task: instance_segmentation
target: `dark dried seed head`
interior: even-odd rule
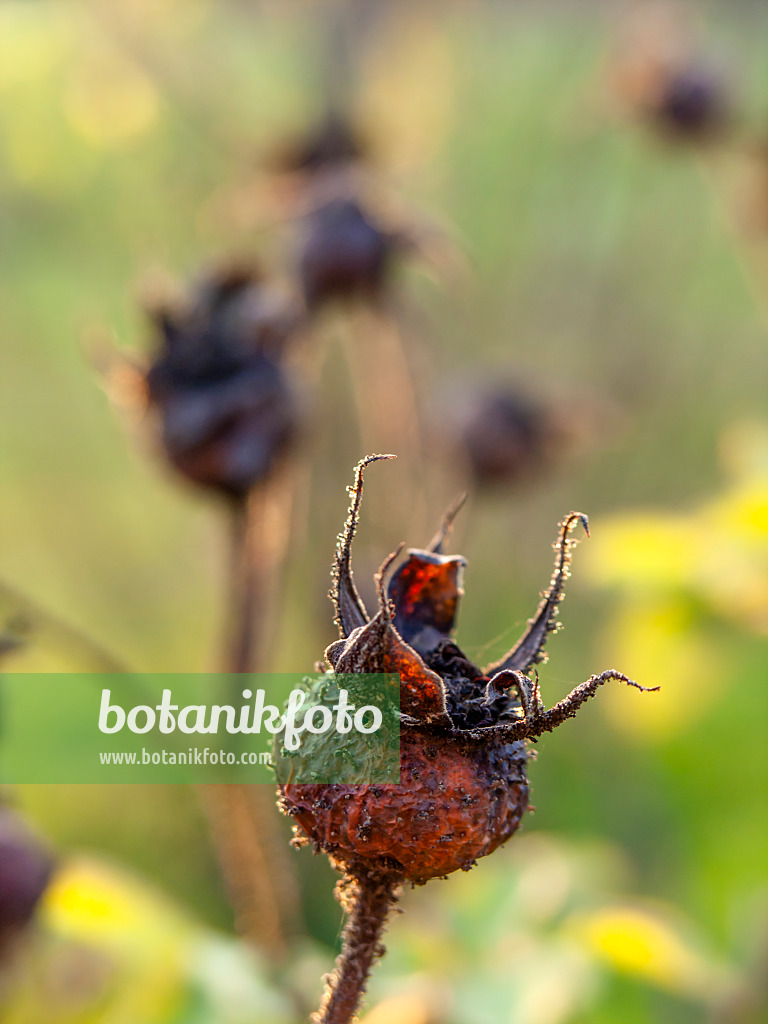
[[[394,236],[381,228],[355,198],[336,198],[316,210],[309,218],[299,257],[299,275],[307,307],[313,309],[329,301],[356,298],[375,300],[382,295],[397,243]]]
[[[684,141],[702,141],[716,137],[727,125],[730,114],[729,104],[722,80],[714,71],[702,65],[693,65],[671,72],[660,80],[655,104],[649,106],[648,115],[656,121],[660,130]]]
[[[18,815],[8,808],[0,807],[0,952],[5,943],[29,923],[53,873],[54,861],[52,854],[30,830]]]
[[[544,404],[525,394],[519,389],[508,387],[485,387],[464,396],[457,418],[456,431],[457,442],[467,464],[475,486],[479,488],[524,484],[548,466],[555,455],[560,439],[552,417]]]
[[[241,495],[267,477],[295,438],[298,427],[297,405],[280,360],[284,347],[298,323],[296,312],[251,269],[235,268],[203,278],[184,306],[155,309],[157,351],[146,378],[149,403],[159,413],[164,449],[173,466],[193,483],[232,495]]]

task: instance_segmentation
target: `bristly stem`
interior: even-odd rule
[[[349,916],[342,936],[343,946],[335,970],[328,980],[327,989],[319,1009],[311,1018],[312,1024],[350,1024],[354,1020],[374,962],[384,951],[380,941],[389,912],[397,898],[400,881],[396,876],[372,873],[361,877],[345,876],[337,887],[337,897]]]

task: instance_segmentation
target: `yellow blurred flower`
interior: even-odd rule
[[[0,991],[0,1016],[4,1024],[141,1024],[168,1024],[188,1019],[188,1013],[211,1024],[252,1024],[256,1007],[261,1024],[285,1024],[294,1017],[288,999],[269,984],[259,958],[242,943],[206,929],[183,912],[159,891],[122,868],[86,856],[64,862],[49,888],[39,911],[37,926],[15,974],[14,985]]]
[[[90,144],[104,148],[122,145],[147,131],[156,123],[159,113],[159,97],[151,81],[139,68],[114,52],[100,50],[84,57],[73,72],[64,97],[65,112],[74,131]]]
[[[47,891],[42,910],[45,922],[53,931],[87,942],[102,944],[137,945],[146,949],[148,943],[155,946],[178,941],[188,929],[188,925],[165,901],[161,895],[123,871],[111,868],[102,862],[84,858],[68,862],[55,878]]]
[[[53,70],[67,52],[71,37],[71,22],[62,11],[49,5],[8,3],[0,6],[0,93],[10,87],[33,82],[45,77]]]
[[[167,1020],[183,1003],[186,985],[185,964],[195,933],[189,923],[156,891],[135,879],[130,874],[97,861],[83,858],[66,863],[47,892],[41,911],[41,922],[53,933],[70,942],[97,950],[111,959],[114,967],[108,1014],[97,1019],[114,1024],[157,1023]]]
[[[751,629],[768,634],[768,431],[761,425],[741,425],[728,433],[723,450],[731,478],[722,494],[703,503],[687,514],[629,513],[602,524],[585,554],[586,567],[598,584],[619,588],[632,596],[684,594],[704,602],[713,612]]]
[[[702,552],[702,538],[687,517],[647,513],[630,513],[602,523],[585,552],[584,561],[594,580],[600,585],[630,587],[635,591],[685,586],[695,572]]]
[[[721,448],[727,479],[723,492],[683,514],[631,512],[600,524],[584,554],[586,568],[596,583],[620,591],[621,598],[602,638],[606,656],[645,685],[660,685],[663,689],[657,700],[638,703],[629,711],[613,692],[606,693],[602,706],[622,731],[639,737],[664,740],[711,709],[718,697],[718,679],[725,675],[727,653],[712,634],[711,615],[757,633],[768,636],[768,427],[762,424],[740,424],[728,431]]]
[[[657,700],[637,702],[631,709],[619,697],[624,695],[611,690],[605,692],[602,708],[619,730],[629,735],[649,740],[666,741],[685,725],[690,725],[709,711],[720,695],[719,678],[725,667],[718,647],[699,626],[687,605],[674,597],[629,597],[618,609],[606,627],[602,648],[608,661],[621,665],[630,676],[649,686],[661,686]]]
[[[730,971],[699,950],[685,935],[680,927],[663,913],[649,907],[626,905],[615,905],[575,916],[571,919],[569,929],[574,936],[613,969],[641,979],[678,994],[713,1000],[728,987],[731,981]]]

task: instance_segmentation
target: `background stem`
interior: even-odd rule
[[[274,559],[266,544],[267,540],[265,527],[266,496],[264,491],[254,489],[244,496],[233,499],[229,513],[231,537],[230,550],[228,609],[225,648],[222,659],[224,670],[229,673],[246,673],[260,670],[266,661],[261,642],[264,632],[264,621],[267,609],[267,592],[271,589]]]
[[[210,825],[217,855],[235,913],[237,930],[278,961],[287,953],[289,935],[297,931],[300,918],[298,887],[286,853],[287,840],[277,810],[273,786],[232,784],[201,786],[201,797]],[[221,659],[225,673],[250,673],[262,670],[269,659],[265,643],[279,575],[287,548],[292,499],[291,481],[278,473],[269,483],[232,502],[230,513],[230,555],[224,652]]]

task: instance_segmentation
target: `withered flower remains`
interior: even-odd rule
[[[297,321],[295,313],[250,269],[236,269],[206,277],[186,306],[155,309],[153,318],[157,328],[159,350],[147,375],[148,399],[160,415],[163,447],[175,468],[193,483],[240,497],[265,478],[293,440],[297,429],[297,408],[281,362],[282,350]]]
[[[726,128],[731,112],[724,86],[717,74],[707,66],[692,65],[670,73],[660,82],[655,104],[651,104],[648,113],[657,123],[660,129],[675,137],[685,141],[704,141],[718,136]]]
[[[400,673],[400,783],[362,786],[292,784],[278,771],[283,810],[294,818],[302,835],[326,853],[347,878],[345,893],[353,892],[345,950],[318,1020],[324,1024],[347,1021],[357,1004],[349,974],[360,973],[360,961],[372,961],[378,948],[371,938],[370,918],[379,914],[378,935],[397,885],[405,881],[418,884],[470,867],[514,835],[528,806],[527,742],[571,719],[603,683],[614,679],[645,690],[623,674],[612,670],[590,677],[550,710],[544,708],[533,668],[544,659],[544,643],[557,626],[557,614],[569,568],[573,529],[588,522],[580,513],[569,513],[560,526],[554,575],[526,632],[507,655],[483,669],[473,664],[453,639],[465,560],[442,550],[456,509],[449,512],[437,536],[425,550],[412,550],[386,587],[383,579],[395,556],[390,556],[377,577],[379,599],[376,614],[369,615],[355,587],[351,569],[351,548],[361,502],[364,467],[385,456],[371,456],[358,465],[350,512],[337,550],[332,594],[341,638],[325,652],[334,673]],[[368,914],[359,911],[367,899]]]

